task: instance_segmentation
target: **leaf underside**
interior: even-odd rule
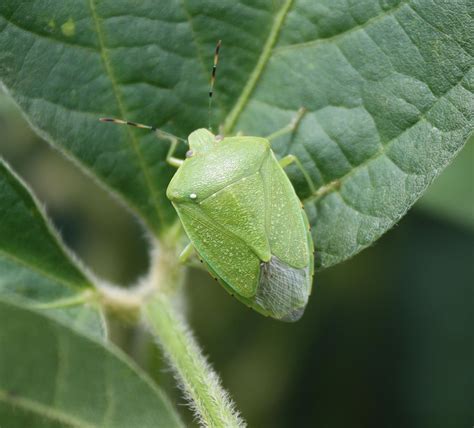
[[[26,307],[0,300],[0,376],[0,420],[3,426],[11,428],[23,427],[36,428],[66,427],[70,428],[141,427],[181,427],[181,422],[160,390],[120,352],[84,336],[76,331]]]
[[[4,0],[0,6],[0,78],[6,89],[19,104],[34,128],[47,139],[77,161],[133,209],[156,235],[176,217],[164,194],[173,171],[164,163],[168,144],[143,131],[99,124],[97,118],[106,114],[158,125],[181,136],[207,124],[207,86],[215,41],[223,39],[213,124],[223,123],[225,131],[264,136],[287,124],[301,106],[308,110],[296,132],[275,141],[275,150],[279,157],[291,152],[299,157],[321,191],[311,197],[298,170],[290,168],[288,172],[305,204],[312,227],[317,253],[316,266],[327,267],[346,259],[372,243],[396,223],[460,149],[473,128],[473,8],[471,0],[354,0],[160,1],[146,0],[132,6],[129,1],[103,0],[27,1]]]

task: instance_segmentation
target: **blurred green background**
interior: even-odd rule
[[[462,427],[474,425],[474,161],[474,141],[472,137],[461,153],[405,218],[373,246],[349,261],[317,274],[314,291],[305,316],[297,324],[286,324],[263,318],[235,301],[204,272],[191,270],[187,291],[190,322],[199,341],[251,427]],[[124,207],[69,161],[34,134],[11,101],[0,93],[0,153],[30,185],[47,210],[66,242],[93,271],[104,279],[127,286],[146,273],[148,265],[147,236],[140,224]],[[112,332],[114,339],[161,383],[165,385],[187,420],[192,419],[159,352],[144,333],[115,321]]]

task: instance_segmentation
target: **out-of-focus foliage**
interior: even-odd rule
[[[31,304],[55,305],[61,301],[73,299],[82,294],[89,292],[92,286],[89,280],[76,265],[59,241],[59,237],[45,217],[40,207],[24,185],[4,162],[0,159],[0,205],[2,209],[0,219],[0,296],[11,296],[20,297]],[[70,323],[94,335],[102,335],[103,324],[99,310],[85,305],[77,305],[71,308],[54,310],[55,315],[68,319]]]
[[[92,340],[46,316],[21,305],[15,304],[0,299],[0,354],[0,423],[11,428],[53,428],[68,427],[101,428],[107,426],[118,428],[139,427],[143,428],[166,427],[182,427],[180,420],[161,391],[119,351]]]
[[[419,202],[417,206],[443,218],[456,222],[461,226],[470,228],[474,231],[474,136],[467,142],[465,147],[443,174],[436,180]]]
[[[66,243],[93,272],[113,282],[125,284],[129,283],[146,270],[148,263],[147,249],[145,248],[146,234],[138,221],[130,222],[130,215],[116,199],[96,185],[92,179],[85,176],[65,158],[45,144],[40,144],[41,140],[32,131],[11,100],[0,92],[0,154],[27,182],[39,200],[47,203],[44,207],[48,215],[54,218],[56,226]],[[116,264],[117,259],[126,259],[127,263]]]

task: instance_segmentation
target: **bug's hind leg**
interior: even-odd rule
[[[188,243],[184,249],[182,251],[179,256],[179,262],[182,264],[186,264],[194,254],[194,248],[192,244],[190,243]]]
[[[289,154],[281,159],[279,162],[282,168],[285,168],[291,164],[295,164],[299,168],[303,175],[312,194],[316,194],[317,190],[315,185],[311,177],[299,159],[295,155]],[[302,119],[306,112],[306,108],[301,107],[295,116],[290,123],[281,129],[277,131],[266,137],[270,142],[274,139],[286,134],[295,132],[298,127]]]
[[[270,142],[275,139],[279,137],[287,134],[292,133],[296,130],[307,110],[303,107],[301,107],[297,112],[295,116],[291,121],[291,122],[284,127],[274,132],[266,137],[264,137],[270,141]]]
[[[294,163],[299,168],[305,179],[312,194],[316,194],[317,190],[311,177],[299,159],[294,155],[290,155],[292,154],[286,156],[279,160],[279,162],[282,168],[284,168]]]
[[[203,265],[201,259],[201,263],[198,263],[198,255],[192,244],[193,243],[188,243],[182,251],[179,256],[179,260],[180,264],[204,270],[206,270]]]

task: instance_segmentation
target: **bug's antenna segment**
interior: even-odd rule
[[[219,52],[221,45],[221,40],[219,40],[217,44],[215,49],[214,60],[211,76],[209,92],[209,98],[208,117],[209,121],[208,122],[208,129],[212,131],[211,124],[211,112],[213,93],[216,76],[216,73],[219,56]]]
[[[174,138],[187,144],[187,140],[183,139],[184,138],[177,137],[172,134],[162,130],[156,127],[152,126],[125,120],[113,118],[100,118],[99,121],[104,122],[110,122],[116,124],[126,125],[131,126],[138,128],[145,129],[152,131],[157,132],[158,135],[161,134],[170,138]]]
[[[139,128],[146,129],[153,131],[155,131],[158,129],[155,127],[125,120],[112,118],[100,118],[99,120],[102,122],[111,122],[111,123],[127,125]]]

